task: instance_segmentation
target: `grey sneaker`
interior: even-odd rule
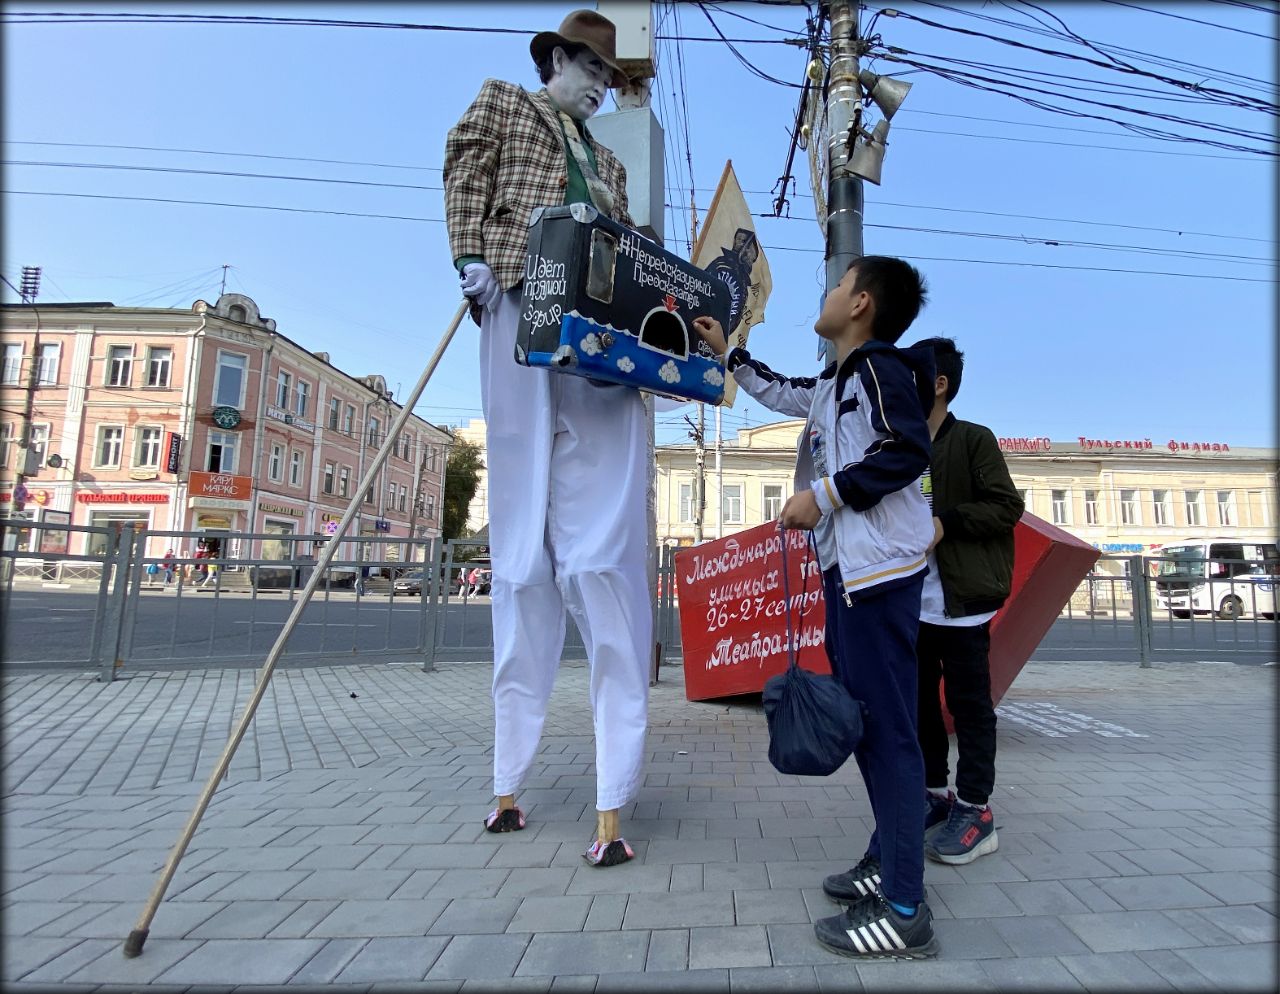
[[[860,900],[876,892],[880,879],[880,860],[869,855],[865,855],[851,870],[826,877],[823,882],[823,892],[836,903],[849,904]]]
[[[842,955],[859,958],[898,959],[920,959],[934,956],[939,948],[932,926],[932,915],[927,903],[921,901],[916,907],[916,913],[910,918],[903,917],[877,892],[868,899],[857,903],[840,914],[815,922],[815,935],[823,946]]]

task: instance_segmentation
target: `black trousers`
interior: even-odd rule
[[[942,626],[921,622],[916,646],[919,669],[918,735],[924,762],[926,787],[945,788],[949,777],[948,755],[949,741],[943,718],[939,688],[941,678],[948,712],[952,715],[957,742],[956,791],[960,799],[971,804],[986,805],[994,786],[996,746],[996,715],[992,704],[988,653],[990,648],[989,623],[970,627]]]

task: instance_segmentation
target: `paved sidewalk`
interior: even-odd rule
[[[479,822],[491,805],[489,665],[451,663],[428,674],[404,665],[280,669],[156,916],[142,957],[127,961],[120,951],[251,689],[256,672],[230,669],[135,674],[108,685],[78,673],[21,673],[3,678],[3,983],[5,991],[282,989],[574,991],[657,990],[1275,990],[1277,982],[1275,667],[1031,663],[1002,705],[996,810],[1001,849],[965,867],[925,866],[942,952],[931,962],[856,963],[827,952],[813,939],[811,921],[835,912],[820,891],[821,877],[856,862],[866,842],[870,810],[853,764],[828,779],[779,776],[766,761],[767,732],[758,703],[689,703],[678,668],[666,667],[651,699],[650,759],[644,787],[623,822],[638,859],[610,870],[588,867],[579,856],[594,832],[591,724],[582,665],[562,669],[532,781],[521,797],[530,822],[520,834],[489,836]]]

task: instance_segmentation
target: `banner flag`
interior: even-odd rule
[[[765,305],[772,288],[770,268],[756,234],[751,214],[729,159],[726,165],[691,256],[691,263],[724,282],[731,294],[731,326],[725,330],[729,347],[745,347],[750,328],[764,319]],[[732,407],[737,385],[731,376],[725,376],[724,406]]]

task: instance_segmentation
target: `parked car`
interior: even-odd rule
[[[418,569],[404,574],[395,580],[392,589],[392,596],[399,595],[422,595],[425,576],[424,570]]]

